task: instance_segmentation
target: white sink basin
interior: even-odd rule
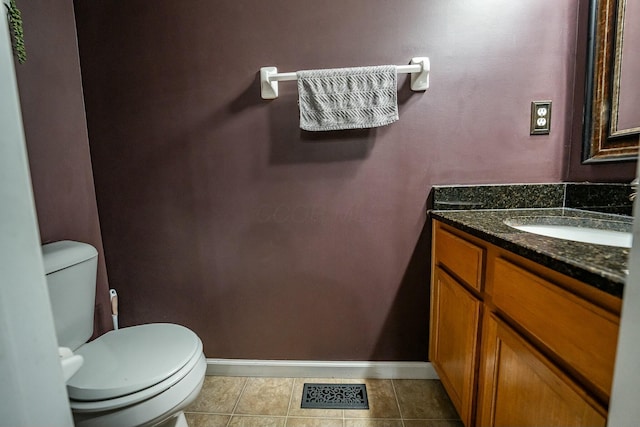
[[[548,216],[546,217],[517,217],[504,220],[505,224],[513,228],[530,233],[567,240],[610,246],[630,248],[632,243],[631,223],[620,221],[601,220],[566,217],[556,217]]]

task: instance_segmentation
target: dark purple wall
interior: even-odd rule
[[[111,328],[111,318],[108,303],[108,284],[101,239],[89,150],[72,1],[55,2],[38,0],[18,2],[22,12],[28,58],[26,64],[16,65],[23,119],[33,187],[41,238],[43,243],[61,240],[77,240],[93,244],[99,251],[99,264],[97,289],[95,330],[98,335]]]
[[[427,360],[429,232],[424,232],[426,198],[432,184],[531,182],[559,182],[563,177],[565,143],[570,135],[578,1],[540,0],[485,2],[351,0],[346,2],[234,0],[177,2],[164,0],[127,2],[75,0],[94,174],[111,284],[120,291],[122,324],[168,321],[189,325],[202,337],[207,357],[275,359],[362,360]],[[317,68],[407,63],[412,56],[430,56],[432,64],[431,87],[425,94],[408,91],[405,75],[400,78],[400,122],[376,130],[312,134],[299,131],[295,82],[280,83],[281,97],[272,101],[261,100],[257,75],[261,66],[277,66],[282,71]],[[552,133],[548,136],[529,136],[530,101],[553,99]]]

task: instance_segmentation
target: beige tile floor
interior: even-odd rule
[[[356,380],[350,379],[231,377],[207,376],[199,397],[185,411],[190,427],[463,427],[452,404],[438,380],[388,380],[372,379]],[[311,383],[366,383],[370,410],[342,410],[300,409],[304,382]]]

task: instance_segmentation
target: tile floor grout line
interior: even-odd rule
[[[191,414],[196,415],[200,414],[205,415],[212,415],[229,416],[234,415],[230,412],[221,412],[201,411],[182,411],[186,414]]]
[[[244,377],[244,382],[241,391],[238,396],[231,412],[231,415],[228,422],[227,423],[226,427],[229,427],[234,416],[238,406],[241,398],[247,386],[249,381],[249,377]]]
[[[401,421],[402,427],[405,427],[404,418],[401,407],[400,406],[398,397],[395,385],[395,380],[391,378],[391,384],[395,399],[396,403],[399,413]]]
[[[327,420],[336,421],[341,421],[341,425],[344,427],[346,424],[346,420],[342,419],[343,418],[329,417],[308,416],[304,415],[293,415],[285,417],[285,427],[288,425],[288,421],[292,419],[301,420],[311,420],[315,422],[322,422]]]
[[[290,397],[287,410],[286,413],[286,417],[289,417],[291,408],[292,406],[294,390],[295,390],[295,386],[297,379],[298,378],[292,378],[292,382],[291,386]],[[285,426],[286,424],[286,419],[285,421]]]
[[[236,417],[243,418],[276,418],[283,419],[288,417],[284,415],[263,414],[237,414]],[[215,415],[223,415],[221,414],[212,414]]]
[[[406,420],[411,421],[457,421],[461,422],[461,418],[442,418],[439,417],[435,418],[405,418]]]

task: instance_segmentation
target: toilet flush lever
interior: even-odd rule
[[[64,379],[65,382],[71,378],[80,368],[82,365],[84,360],[81,355],[74,355],[70,348],[64,347],[58,347],[60,362],[62,367]]]
[[[114,330],[118,330],[119,329],[118,322],[118,298],[117,293],[115,289],[111,289],[109,290],[112,313],[112,319]]]

